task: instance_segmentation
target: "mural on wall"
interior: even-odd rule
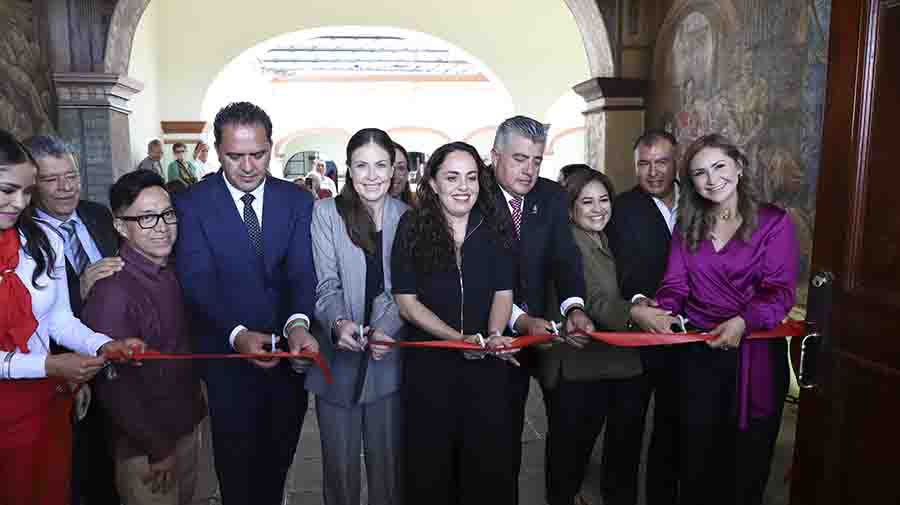
[[[13,0],[0,0],[0,127],[10,131],[19,138],[24,138],[37,133],[48,132],[53,129],[49,114],[51,99],[47,68],[34,34],[32,3]]]
[[[813,235],[815,186],[820,158],[827,57],[827,28],[830,20],[831,0],[724,0],[718,4],[698,0],[681,3],[674,17],[668,19],[659,35],[650,116],[651,124],[671,130],[683,146],[705,133],[720,132],[738,144],[750,161],[750,172],[761,188],[765,199],[787,209],[794,221],[801,246],[801,272],[799,302],[805,304]]]

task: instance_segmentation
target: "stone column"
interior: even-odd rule
[[[114,74],[65,72],[52,74],[56,90],[58,117],[58,133],[63,139],[72,144],[78,154],[79,166],[82,179],[82,198],[108,204],[108,187],[121,175],[136,168],[131,164],[129,149],[130,144],[128,116],[131,112],[128,106],[129,99],[144,87],[141,83],[126,76]]]
[[[593,78],[575,86],[573,90],[586,100],[587,107],[584,113],[586,121],[586,158],[589,165],[608,174],[618,192],[632,187],[636,183],[633,160],[633,144],[644,128],[646,106],[644,98],[648,89],[648,81],[639,79],[609,78]]]

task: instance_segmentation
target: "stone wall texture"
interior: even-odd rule
[[[44,133],[52,131],[51,110],[51,90],[47,65],[36,37],[34,28],[32,3],[15,0],[0,0],[0,128],[7,129],[21,139],[37,133]]]

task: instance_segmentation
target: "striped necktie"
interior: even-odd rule
[[[517,238],[520,238],[520,232],[522,216],[522,207],[523,201],[522,197],[517,197],[510,199],[511,214]]]
[[[76,225],[73,219],[60,224],[60,228],[66,232],[65,241],[65,246],[69,256],[72,260],[72,267],[79,276],[90,262],[87,254],[76,232]]]

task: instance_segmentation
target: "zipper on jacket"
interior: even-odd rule
[[[460,246],[459,262],[457,266],[459,275],[459,279],[461,295],[460,310],[460,333],[465,335],[464,324],[464,285],[462,269],[463,261],[463,248],[465,243],[472,234],[480,227],[484,220],[483,216],[478,224],[470,231],[465,235],[463,242]]]

